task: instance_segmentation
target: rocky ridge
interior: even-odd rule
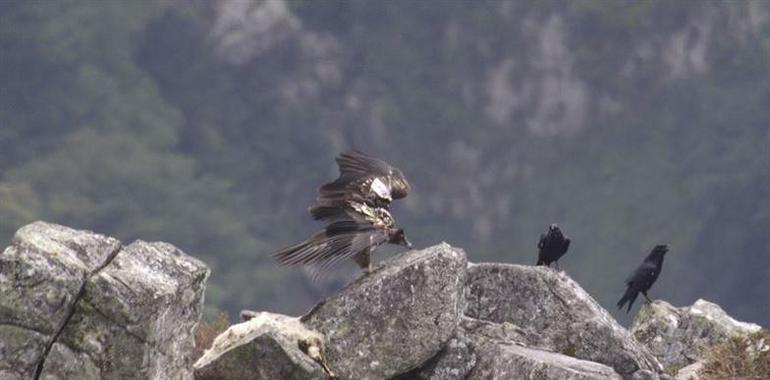
[[[255,318],[232,327],[217,338],[213,347],[195,366],[196,379],[236,379],[245,366],[258,380],[271,378],[260,374],[277,362],[286,378],[387,379],[449,380],[460,379],[665,379],[664,368],[652,352],[622,327],[588,294],[564,273],[545,267],[487,263],[469,264],[463,251],[444,244],[405,253],[381,263],[372,274],[358,279],[299,318],[281,317],[282,324],[276,325],[262,313],[244,313]],[[283,347],[273,361],[255,358],[254,351],[244,356],[255,345],[262,346],[261,353],[275,352],[274,347]],[[319,344],[315,352],[324,354],[309,361],[309,355],[298,355],[312,338]],[[242,339],[244,329],[257,332],[249,339]],[[304,333],[297,336],[295,325],[302,324]],[[217,362],[234,364],[211,369]]]
[[[680,368],[677,379],[697,378],[704,353],[716,343],[760,331],[757,325],[735,321],[717,305],[699,299],[693,306],[676,308],[660,300],[643,306],[629,333],[567,274],[545,267],[489,263],[469,264],[463,251],[444,243],[418,251],[411,251],[382,262],[371,275],[361,277],[299,318],[264,312],[243,312],[241,322],[220,334],[204,355],[192,364],[193,330],[200,317],[208,268],[167,243],[137,241],[127,245],[107,236],[37,221],[20,229],[0,259],[0,379],[195,379],[202,380],[251,379],[428,380],[479,379],[666,379]]]

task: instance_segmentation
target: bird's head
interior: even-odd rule
[[[554,223],[555,224],[550,224],[549,228],[549,232],[555,232],[559,231],[559,229],[558,225]]]
[[[648,256],[649,259],[657,261],[662,261],[665,255],[668,251],[669,250],[668,246],[664,244],[659,244],[661,245],[656,245]]]
[[[394,199],[400,199],[406,197],[411,190],[410,184],[409,184],[404,175],[399,169],[393,169],[393,178],[391,184],[391,194]]]
[[[403,228],[397,228],[392,230],[389,241],[392,244],[401,245],[409,249],[412,249],[412,245],[408,240],[405,235]]]

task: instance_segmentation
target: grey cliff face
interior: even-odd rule
[[[209,272],[205,265],[168,244],[138,241],[124,247],[115,239],[94,233],[41,222],[37,222],[19,229],[12,244],[0,256],[0,342],[0,378],[7,379],[74,379],[128,378],[139,379],[192,379],[193,328],[200,318],[205,284]]]

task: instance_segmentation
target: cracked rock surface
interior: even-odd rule
[[[192,379],[193,328],[200,316],[206,279],[209,273],[205,265],[168,244],[138,241],[124,247],[116,239],[86,231],[81,231],[43,222],[37,222],[19,229],[12,243],[0,256],[0,344],[0,379],[101,379],[105,378],[158,379]]]
[[[544,267],[490,263],[469,265],[466,293],[466,316],[495,323],[509,323],[521,329],[524,343],[528,346],[603,364],[611,367],[624,378],[630,377],[638,371],[662,372],[662,367],[648,349],[634,339],[632,335],[615,321],[607,311],[573,280],[563,273]]]
[[[491,342],[479,346],[477,350],[478,362],[466,379],[471,380],[504,379],[550,379],[573,380],[620,380],[621,378],[612,368],[598,363],[576,359],[565,355],[524,347],[509,343]]]
[[[706,350],[716,344],[731,338],[745,336],[759,331],[761,327],[755,324],[737,321],[731,317],[720,307],[713,303],[700,299],[690,306],[677,308],[664,301],[659,300],[643,305],[636,317],[630,331],[637,339],[648,347],[664,366],[685,367],[698,361]]]
[[[444,244],[406,252],[382,263],[373,273],[359,278],[337,293],[322,301],[301,318],[246,311],[241,314],[248,321],[234,326],[216,338],[214,345],[195,365],[197,380],[254,379],[330,379],[329,372],[340,380],[449,380],[482,379],[592,380],[597,379],[660,380],[667,379],[654,356],[568,276],[549,269],[499,264],[469,264],[463,251]],[[315,358],[300,346],[309,338],[320,342]]]
[[[452,335],[459,321],[464,306],[462,297],[467,261],[463,252],[444,243],[418,251],[411,251],[386,261],[371,274],[360,278],[336,294],[323,301],[301,319],[309,328],[324,334],[327,358],[330,366],[343,379],[371,380],[389,378],[417,367],[435,355]]]
[[[569,356],[525,346],[521,328],[506,322],[500,324],[464,317],[455,334],[439,355],[429,362],[418,372],[406,378],[424,380],[545,379],[573,380],[622,379],[611,367],[589,361],[577,359]]]

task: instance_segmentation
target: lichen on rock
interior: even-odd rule
[[[657,374],[662,368],[653,355],[630,335],[628,331],[618,324],[605,309],[574,281],[565,274],[545,267],[489,263],[471,265],[468,270],[468,283],[466,289],[466,316],[495,323],[510,323],[520,328],[524,342],[529,346],[607,365],[623,376],[630,376],[638,370],[647,370]]]
[[[81,231],[43,222],[37,222],[19,229],[11,245],[0,256],[0,342],[0,374],[3,379],[91,379],[114,378],[151,379],[192,379],[192,331],[200,317],[206,280],[210,271],[204,264],[166,243],[150,243],[139,241],[125,247],[116,239],[87,231]]]
[[[658,300],[652,303],[645,304],[638,313],[631,328],[632,334],[641,342],[646,345],[665,367],[676,367],[681,368],[694,363],[701,358],[705,351],[714,345],[735,337],[747,336],[760,330],[759,325],[737,321],[731,317],[716,304],[700,299],[690,306],[679,308],[674,307],[667,302]]]

